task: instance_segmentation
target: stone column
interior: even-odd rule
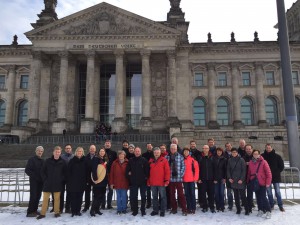
[[[240,97],[240,93],[239,86],[240,76],[238,68],[238,63],[233,63],[231,64],[232,80],[232,89],[233,107],[233,127],[237,129],[241,128],[245,127],[244,126],[241,120],[241,110]]]
[[[216,104],[215,87],[215,80],[216,76],[215,65],[214,63],[210,63],[206,66],[208,66],[208,101],[209,117],[208,128],[211,129],[219,129],[220,127],[217,121],[217,114],[216,110],[217,108]]]
[[[41,74],[42,54],[40,51],[35,51],[31,54],[33,54],[33,58],[31,66],[30,82],[29,87],[30,92],[29,97],[30,95],[29,104],[29,115],[28,126],[34,128],[38,128],[39,122],[39,104],[40,92]]]
[[[55,134],[62,134],[62,133],[64,129],[68,130],[68,125],[66,117],[67,105],[67,93],[68,81],[67,77],[68,77],[69,57],[69,52],[67,51],[63,51],[59,53],[59,55],[61,59],[60,72],[59,81],[58,106],[57,119],[53,124],[52,129],[52,133]]]
[[[167,52],[168,64],[168,85],[167,83],[168,91],[168,123],[170,135],[176,133],[180,133],[181,125],[178,119],[177,114],[177,97],[176,90],[177,92],[176,62],[176,55],[175,51],[169,51]]]
[[[95,51],[90,51],[86,53],[87,57],[87,66],[86,87],[86,91],[85,112],[85,119],[82,120],[81,123],[80,133],[85,133],[85,134],[94,132],[95,123],[94,122],[94,105],[95,89],[94,85],[95,81]]]
[[[127,125],[125,115],[125,100],[126,96],[124,96],[126,85],[126,77],[124,71],[124,51],[122,50],[116,50],[114,53],[116,57],[116,75],[115,96],[115,117],[112,123],[112,132],[122,133],[126,131],[127,127]]]
[[[10,128],[13,124],[13,113],[15,102],[15,90],[16,70],[15,65],[11,65],[9,68],[7,83],[7,87],[6,85],[7,91],[6,112],[5,113],[5,122],[4,127],[6,127]]]
[[[150,63],[150,59],[151,51],[149,50],[145,50],[145,49],[141,51],[142,61],[142,117],[140,122],[141,132],[151,132],[152,130],[151,109],[152,102],[151,101],[151,84]]]
[[[265,128],[269,127],[269,125],[266,120],[265,107],[265,100],[263,87],[264,83],[264,78],[265,78],[264,74],[263,67],[262,63],[255,63],[256,71],[256,94],[257,104],[258,126],[261,128]]]
[[[101,62],[98,58],[95,63],[95,74],[94,89],[95,93],[94,94],[94,120],[97,122],[101,121],[100,120],[100,75],[101,71],[100,66],[101,66]]]

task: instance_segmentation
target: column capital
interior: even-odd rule
[[[140,52],[141,56],[144,57],[150,57],[151,53],[151,50],[146,49],[142,49]]]
[[[34,59],[41,60],[42,56],[42,52],[41,51],[37,51],[33,50],[31,51],[33,58]]]
[[[176,55],[176,54],[175,50],[169,50],[166,52],[168,59],[175,59]]]
[[[15,72],[16,68],[16,65],[9,65],[8,69],[9,73],[11,72]]]
[[[123,57],[125,53],[124,50],[120,49],[118,49],[114,51],[114,55],[118,58]]]
[[[239,62],[233,62],[229,65],[231,65],[231,70],[237,70],[239,68],[240,64]]]
[[[216,64],[213,62],[209,63],[207,63],[207,69],[210,70],[215,70],[215,68]]]
[[[88,59],[91,58],[95,58],[96,54],[97,53],[93,50],[89,50],[85,52],[85,56],[86,55]]]
[[[64,57],[64,59],[68,59],[70,57],[70,53],[67,51],[61,51],[57,54],[63,59]]]
[[[256,62],[254,63],[256,71],[258,69],[264,70],[263,69],[263,67],[264,63],[262,62]]]

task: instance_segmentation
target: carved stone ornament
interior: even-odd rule
[[[113,35],[144,34],[148,34],[150,31],[144,27],[142,27],[127,23],[124,22],[124,20],[118,20],[115,16],[108,13],[109,12],[102,11],[97,15],[92,17],[86,21],[86,22],[76,26],[72,26],[64,31],[66,35]],[[154,32],[152,31],[151,31],[152,34]]]

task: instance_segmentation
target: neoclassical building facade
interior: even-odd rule
[[[121,133],[135,131],[142,133],[151,133],[165,131],[186,138],[204,139],[210,135],[226,137],[239,134],[268,137],[285,136],[285,118],[279,46],[277,41],[260,41],[256,32],[252,42],[237,42],[232,32],[230,42],[214,43],[209,33],[207,43],[189,43],[187,32],[189,24],[185,19],[185,15],[180,7],[180,0],[170,0],[170,10],[167,14],[167,20],[160,22],[153,21],[104,2],[66,17],[59,19],[55,11],[57,0],[45,0],[45,9],[38,15],[39,19],[33,25],[33,29],[25,34],[33,45],[19,45],[16,37],[11,45],[0,45],[0,134],[15,134],[24,139],[33,134],[43,132],[61,135],[63,130],[87,134],[93,133],[97,124],[102,123],[111,124],[113,132]],[[291,41],[290,46],[292,62],[292,72],[298,116],[300,111],[300,45],[298,33],[300,29],[300,2],[297,1],[287,13]]]

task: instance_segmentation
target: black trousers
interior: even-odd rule
[[[69,192],[70,198],[71,210],[72,214],[76,214],[80,213],[82,203],[83,191],[81,192]]]
[[[145,212],[146,198],[146,194],[147,186],[145,185],[135,185],[130,187],[130,202],[132,211],[136,213],[138,212],[138,190],[140,190],[141,202],[141,208],[140,206],[141,212]]]
[[[92,185],[91,184],[87,184],[85,188],[85,204],[84,208],[87,209],[89,209],[91,202],[91,189]]]
[[[97,187],[93,186],[93,200],[92,204],[91,211],[92,212],[94,213],[99,211],[100,210],[100,206],[102,202],[103,198],[105,195],[106,190],[106,186]]]
[[[151,206],[152,202],[151,195],[151,187],[147,186],[147,195],[146,200],[147,198],[146,202],[147,200],[147,206]]]
[[[34,179],[30,179],[30,196],[29,203],[27,211],[28,214],[33,213],[37,211],[39,202],[41,197],[43,185],[43,183],[35,180]]]
[[[214,206],[214,184],[212,180],[202,180],[202,183],[200,185],[200,192],[202,207],[203,209],[207,209],[209,207],[212,211],[215,207]],[[207,200],[208,198],[208,202],[207,204]],[[207,193],[207,198],[206,196]]]
[[[249,211],[252,211],[253,201],[253,192],[249,184],[247,186],[247,204]]]
[[[70,209],[70,195],[68,191],[66,191],[66,183],[64,183],[62,189],[60,197],[60,211],[63,212],[64,206],[64,198],[66,192],[66,196],[65,209],[68,210]]]
[[[241,200],[243,205],[244,205],[245,211],[247,211],[248,213],[249,210],[247,202],[246,193],[245,189],[233,189],[235,202],[236,207],[238,211],[241,211],[240,199]]]

